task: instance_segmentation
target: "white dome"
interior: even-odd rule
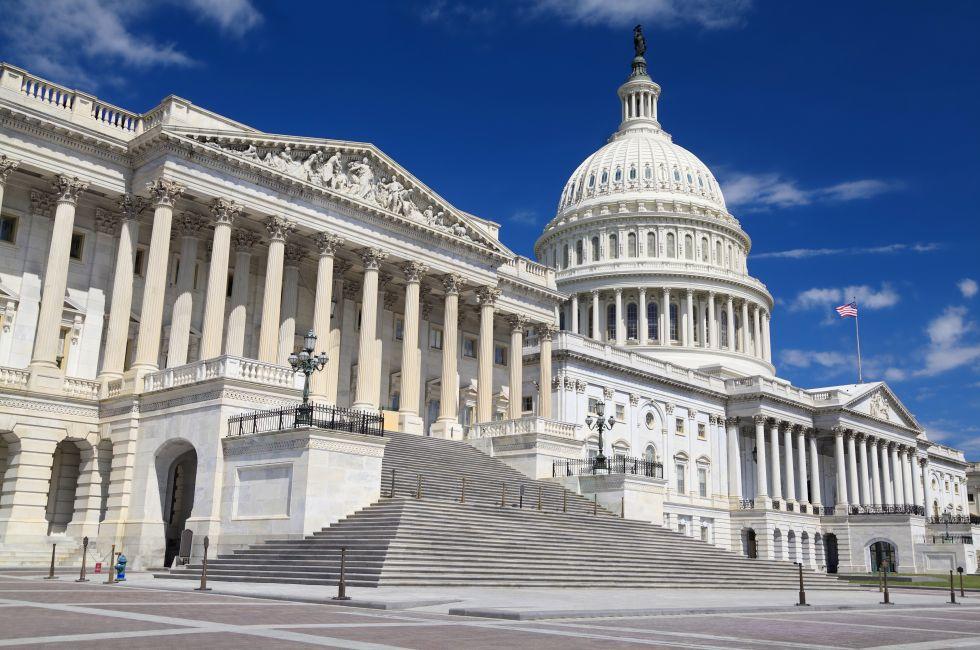
[[[680,200],[699,203],[707,207],[727,211],[722,193],[714,176],[704,163],[693,154],[682,147],[673,143],[669,135],[652,125],[642,128],[633,127],[617,132],[608,143],[582,162],[566,183],[558,208],[558,213],[621,201],[654,200]]]

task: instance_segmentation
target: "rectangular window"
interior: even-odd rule
[[[138,246],[135,251],[134,262],[134,275],[141,277],[145,277],[146,247]]]
[[[529,413],[533,412],[533,400],[532,396],[523,396],[522,401],[522,412]]]
[[[621,422],[625,422],[625,405],[621,404],[615,404],[615,417],[617,421]]]
[[[599,400],[595,398],[588,398],[588,414],[596,414],[598,406]]]
[[[0,241],[6,242],[11,244],[15,243],[16,238],[18,221],[17,217],[6,215],[0,218]]]
[[[677,435],[685,435],[685,426],[683,418],[677,417],[679,418],[675,418],[675,430]]]
[[[686,487],[685,474],[686,468],[684,464],[677,463],[675,467],[676,473],[677,492],[680,494],[686,494]]]
[[[464,337],[463,342],[463,357],[476,358],[477,354],[477,339],[472,337]]]
[[[78,261],[82,260],[83,256],[85,237],[84,233],[78,232],[73,232],[70,243],[70,259]]]
[[[704,468],[698,468],[699,496],[704,497],[708,497],[707,474],[707,470]]]
[[[709,542],[709,527],[702,524],[701,529],[701,541],[705,542]]]
[[[494,363],[497,365],[504,366],[508,365],[508,347],[504,345],[495,345],[494,350]]]
[[[430,349],[443,350],[443,331],[441,328],[434,326],[430,326],[429,335],[429,345]]]
[[[395,340],[403,340],[404,336],[404,320],[402,316],[396,315],[394,316],[393,331],[393,336]]]
[[[706,425],[703,423],[698,423],[697,427],[698,433],[698,438],[701,440],[706,440],[707,438],[706,429]]]
[[[230,298],[232,294],[233,289],[234,279],[233,272],[229,272],[227,279],[226,286],[226,298]]]

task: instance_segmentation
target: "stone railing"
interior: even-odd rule
[[[516,256],[500,267],[501,274],[512,276],[530,283],[552,289],[555,289],[555,273],[553,269],[522,256]]]
[[[122,394],[124,385],[123,379],[116,379],[107,382],[106,389],[106,398],[112,398]]]
[[[502,420],[470,425],[468,432],[468,438],[483,438],[534,433],[544,434],[562,438],[575,439],[578,426],[576,425],[536,416],[528,416],[517,419]]]
[[[101,381],[85,379],[80,378],[66,377],[63,383],[64,394],[89,399],[98,399],[101,386]]]
[[[270,386],[285,388],[297,388],[301,379],[288,367],[232,356],[222,356],[148,374],[143,379],[143,392],[148,392],[181,386],[214,379],[234,379],[252,382]]]
[[[725,380],[729,394],[760,393],[784,397],[809,405],[813,405],[815,401],[814,395],[802,389],[795,387],[791,383],[778,379],[759,376],[752,376]]]
[[[722,278],[734,281],[764,293],[768,293],[766,286],[760,281],[745,273],[729,269],[715,264],[658,257],[622,257],[617,259],[607,259],[586,262],[581,265],[572,265],[557,272],[557,279],[567,279],[596,274],[623,273],[641,273],[671,271],[704,277]]]
[[[0,387],[21,388],[26,389],[28,385],[30,377],[30,371],[26,369],[20,369],[0,367]]]

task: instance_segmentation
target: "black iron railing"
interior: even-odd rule
[[[614,457],[605,457],[602,461],[597,463],[595,458],[585,460],[575,459],[569,459],[553,461],[553,477],[564,476],[619,474],[625,474],[643,476],[655,478],[663,478],[663,467],[661,463],[630,457],[616,456]]]
[[[980,523],[980,517],[976,517],[975,515],[959,515],[943,514],[945,515],[932,516],[927,519],[926,523],[931,524],[969,524]],[[979,521],[974,521],[975,519]]]
[[[923,506],[907,504],[895,505],[854,505],[850,506],[849,511],[850,515],[880,515],[884,514],[911,515],[925,515],[925,509]]]
[[[288,430],[308,427],[379,436],[383,435],[383,416],[378,412],[372,412],[311,403],[305,406],[301,405],[289,406],[276,409],[250,412],[230,417],[228,435],[232,436]]]
[[[948,535],[926,535],[921,538],[921,543],[930,544],[964,544],[973,545],[974,543],[973,536],[968,534],[952,534]],[[916,541],[919,542],[918,538]]]
[[[750,510],[754,509],[755,504],[754,499],[743,499],[745,498],[739,500],[739,506],[740,510]]]

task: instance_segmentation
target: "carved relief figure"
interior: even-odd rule
[[[352,161],[348,166],[353,183],[353,193],[357,196],[364,199],[374,199],[374,173],[368,161],[368,157],[364,157],[359,161]]]

